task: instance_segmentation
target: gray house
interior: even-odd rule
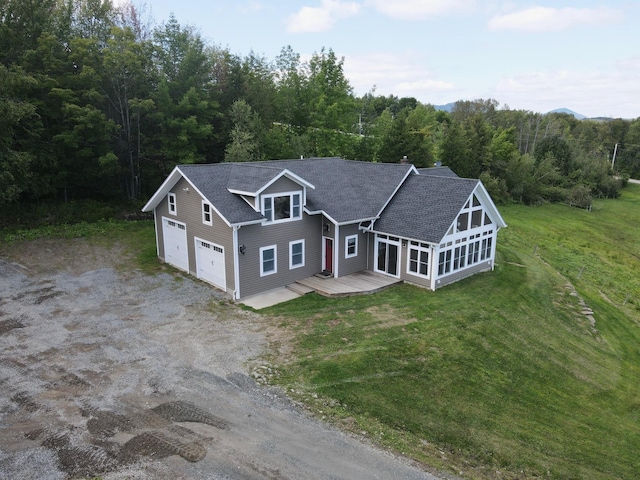
[[[477,180],[458,178],[449,168],[416,169],[412,164],[392,164],[352,161],[339,158],[311,158],[295,160],[177,166],[142,210],[154,212],[158,256],[164,261],[205,281],[239,299],[286,285],[315,274],[340,277],[363,270],[371,270],[434,290],[475,273],[493,269],[497,232],[506,225],[481,182]]]

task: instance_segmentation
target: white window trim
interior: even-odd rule
[[[291,192],[285,192],[261,195],[261,213],[265,216],[265,199],[270,198],[272,199],[271,205],[271,215],[273,216],[275,212],[275,203],[273,199],[279,197],[284,197],[289,196],[290,206],[291,210],[290,215],[293,215],[293,199],[294,195],[298,195],[300,200],[299,207],[299,216],[295,217],[291,216],[289,218],[273,220],[268,219],[264,222],[267,224],[275,224],[301,220],[303,216],[303,192],[299,191],[295,191]]]
[[[289,269],[301,268],[305,266],[305,242],[304,238],[299,240],[291,241],[289,243]],[[297,244],[302,244],[302,261],[300,264],[296,265],[293,264],[293,246]]]
[[[419,245],[413,245],[409,242],[407,249],[407,264],[406,273],[409,275],[415,276],[423,278],[430,279],[431,266],[433,255],[432,249],[429,247],[423,247]],[[428,274],[424,275],[419,272],[420,260],[420,252],[425,251],[428,255],[427,268],[427,273]],[[418,250],[418,271],[414,272],[410,270],[411,256],[411,250]]]
[[[172,215],[177,215],[177,203],[176,194],[174,193],[168,193],[167,199],[168,205],[168,213]],[[172,209],[173,206],[173,211]]]
[[[213,222],[213,210],[212,205],[204,200],[202,200],[202,220],[203,224],[207,225],[212,226]],[[209,214],[209,221],[206,220],[206,217],[205,206],[209,206],[208,216]]]
[[[357,257],[358,253],[358,236],[359,235],[355,234],[353,235],[349,235],[345,237],[345,259],[350,258]],[[352,255],[348,253],[349,247],[349,240],[351,239],[355,239],[355,251]]]
[[[260,257],[260,276],[262,277],[270,275],[277,273],[277,245],[271,245],[269,246],[262,247],[259,249]],[[264,271],[264,262],[263,255],[264,251],[273,249],[274,253],[274,269],[271,271]]]

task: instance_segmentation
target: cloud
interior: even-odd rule
[[[392,95],[400,97],[414,97],[421,101],[432,103],[439,102],[445,93],[449,99],[455,89],[455,84],[435,78],[434,74],[424,67],[419,66],[422,62],[409,54],[394,54],[376,53],[378,54],[357,55],[345,56],[344,65],[344,72],[354,90],[357,95],[362,95],[372,90],[375,85],[376,95]]]
[[[564,69],[548,71],[530,72],[504,78],[498,82],[492,95],[503,103],[514,109],[524,109],[541,112],[546,112],[556,108],[566,107],[590,117],[605,116],[628,118],[638,118],[640,114],[640,85],[637,81],[637,77],[640,61],[637,57],[620,61],[612,70],[574,71]]]
[[[406,20],[423,20],[429,18],[443,16],[459,12],[468,12],[474,9],[476,5],[476,0],[373,0],[369,0],[366,4],[376,9],[380,13],[397,19]]]
[[[345,2],[338,0],[322,0],[320,7],[304,7],[287,19],[287,31],[294,33],[324,32],[332,28],[336,21],[356,15],[360,12],[361,5],[353,2]]]
[[[607,24],[620,22],[623,18],[623,13],[619,10],[612,9],[607,7],[591,8],[570,8],[533,7],[528,9],[493,17],[489,22],[488,26],[490,30],[511,30],[525,32],[535,32],[560,31],[583,25],[601,26]]]

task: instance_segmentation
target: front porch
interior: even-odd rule
[[[298,281],[293,284],[288,286],[289,289],[303,293],[308,293],[314,291],[321,295],[328,297],[336,297],[367,294],[375,293],[395,284],[403,282],[398,278],[385,275],[368,270],[364,270],[342,277],[336,278],[332,277],[312,276]]]

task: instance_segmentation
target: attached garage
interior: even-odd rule
[[[210,283],[226,292],[226,283],[225,266],[224,247],[195,237],[196,274],[198,278]]]
[[[164,217],[162,218],[163,230],[164,252],[165,262],[189,273],[189,265],[187,239],[186,224]]]

